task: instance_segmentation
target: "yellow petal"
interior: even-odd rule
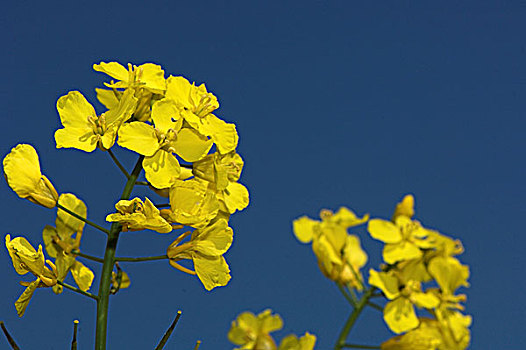
[[[228,333],[228,340],[237,345],[243,345],[256,339],[259,329],[259,325],[257,317],[251,312],[243,312],[233,321],[230,329]]]
[[[118,133],[119,136],[118,143],[121,147],[127,148],[135,152],[148,157],[153,156],[160,147],[154,128],[150,125],[142,122],[130,122],[132,123],[127,123],[121,126]]]
[[[51,257],[56,258],[59,251],[61,252],[62,250],[61,248],[57,246],[53,239],[54,236],[58,236],[56,228],[49,225],[46,225],[43,230],[43,239],[45,247],[47,254]]]
[[[398,280],[396,276],[390,273],[382,272],[378,272],[370,268],[369,273],[369,284],[374,286],[380,289],[386,296],[390,301],[396,298],[400,295],[399,290],[399,285]]]
[[[104,62],[100,62],[100,64],[94,64],[92,68],[96,71],[104,73],[119,81],[127,81],[129,76],[128,69],[123,66],[117,62],[110,62],[108,63]]]
[[[408,331],[415,328],[419,325],[419,321],[415,313],[414,307],[408,299],[403,297],[400,297],[396,299],[387,303],[384,309],[384,319],[387,324],[392,331],[398,334],[404,332]]]
[[[380,219],[371,219],[368,224],[368,231],[372,237],[385,243],[396,243],[401,241],[402,237],[401,233],[399,228],[392,223],[388,221]]]
[[[447,257],[437,256],[430,261],[428,267],[429,272],[437,282],[444,294],[453,294],[458,287],[463,286],[469,286],[467,280],[469,276],[469,267],[461,264],[455,257]]]
[[[176,141],[172,142],[174,148],[176,153],[184,160],[188,162],[194,162],[199,160],[206,156],[213,144],[212,140],[210,140],[193,129],[187,128],[183,128],[177,133],[177,137]]]
[[[158,65],[151,63],[146,63],[141,65],[137,68],[140,72],[139,75],[139,82],[144,83],[144,87],[156,93],[162,93],[166,88],[166,83],[164,77],[164,70]]]
[[[62,124],[64,128],[83,129],[91,129],[90,125],[88,121],[88,117],[97,117],[96,113],[93,107],[79,91],[71,91],[66,95],[59,98],[57,102],[57,108]]]
[[[76,260],[70,270],[73,277],[78,286],[80,290],[86,291],[90,288],[94,278],[94,274],[89,268],[85,266],[81,263]]]
[[[223,199],[226,206],[231,215],[237,210],[240,211],[244,209],[248,206],[249,202],[249,193],[246,187],[239,183],[235,182],[231,182],[224,191]]]
[[[31,145],[25,144],[20,144],[11,150],[11,152],[3,159],[4,174],[9,186],[16,192],[19,197],[26,198],[31,201],[49,208],[53,208],[56,204],[58,198],[58,194],[51,183],[40,171],[40,166],[38,156],[36,151]]]
[[[225,286],[231,278],[229,273],[230,269],[223,256],[212,257],[201,255],[198,253],[193,253],[192,256],[195,270],[205,289],[209,291],[218,286]]]
[[[156,188],[162,189],[171,187],[178,179],[180,174],[181,169],[177,158],[173,155],[163,150],[158,150],[153,156],[144,158],[143,163],[146,179]]]
[[[346,228],[357,226],[368,221],[370,215],[364,215],[361,219],[352,211],[345,207],[340,207],[338,211],[333,215],[331,219],[335,221],[340,225]]]
[[[37,278],[37,279],[30,284],[29,284],[25,290],[15,303],[15,307],[17,311],[18,316],[21,317],[23,316],[28,305],[34,293],[40,282],[40,279]]]
[[[113,90],[97,88],[95,89],[97,96],[97,98],[108,110],[117,106],[119,102],[119,98],[118,98]]]
[[[238,136],[235,124],[227,123],[212,114],[208,114],[204,122],[199,128],[199,132],[207,136],[210,136],[215,144],[219,153],[224,154],[228,153],[235,150],[237,146],[238,142]]]
[[[154,123],[156,129],[163,133],[167,133],[169,129],[178,130],[178,125],[177,120],[181,118],[179,112],[179,110],[173,100],[165,99],[153,103],[152,109],[151,116]]]
[[[227,221],[220,219],[202,229],[195,230],[192,236],[192,242],[196,245],[194,249],[204,255],[211,256],[218,256],[223,254],[228,250],[232,243],[233,239],[233,230],[228,225]]]
[[[430,309],[437,307],[439,305],[440,301],[435,295],[430,292],[426,293],[420,292],[414,292],[410,294],[410,299],[412,303],[419,307]]]
[[[95,134],[91,128],[65,128],[63,129],[59,129],[55,132],[54,136],[57,148],[75,148],[87,152],[91,152],[95,150],[97,146],[100,136]]]
[[[293,221],[293,231],[296,237],[299,241],[303,243],[307,243],[311,242],[314,236],[315,232],[315,228],[319,225],[318,221],[311,219],[306,216],[303,216]]]
[[[280,330],[283,326],[283,321],[281,317],[277,314],[272,315],[270,309],[268,309],[258,314],[258,320],[260,324],[260,333],[270,333],[274,331]]]
[[[12,241],[10,238],[9,233],[5,238],[6,248],[7,248],[13,263],[15,269],[19,274],[23,275],[30,272],[37,276],[43,275],[44,271],[45,259],[42,250],[42,246],[40,246],[37,252],[24,237],[15,237]]]
[[[68,239],[74,232],[82,232],[85,225],[85,223],[66,212],[58,208],[57,213],[57,217],[55,222],[60,238],[65,239],[67,234]],[[65,193],[60,195],[58,202],[60,205],[84,218],[87,218],[87,209],[85,204],[73,194],[69,193]]]
[[[409,194],[405,196],[404,197],[401,202],[396,205],[395,211],[393,215],[393,219],[394,219],[399,216],[405,216],[409,218],[410,220],[414,215],[414,196],[410,194]]]
[[[404,241],[399,242],[401,243],[389,244],[385,244],[383,251],[383,257],[385,262],[389,264],[393,264],[399,261],[409,260],[419,258],[423,255],[422,251],[416,246],[410,242]]]
[[[186,181],[177,181],[170,190],[170,199],[171,209],[173,213],[173,220],[176,222],[198,228],[205,227],[212,219],[216,217],[219,210],[219,205],[215,193],[209,190],[205,181],[200,181],[196,179],[191,179]]]
[[[134,112],[136,108],[138,99],[134,97],[134,89],[127,89],[122,94],[118,104],[105,113],[104,112],[104,117],[106,125],[110,128],[118,126],[129,119]]]
[[[359,268],[363,267],[366,264],[368,257],[365,251],[361,247],[359,238],[355,235],[349,234],[347,237],[346,243],[344,249],[344,256],[346,261],[358,272]]]
[[[193,108],[189,101],[190,95],[190,90],[192,86],[188,80],[181,76],[173,77],[175,76],[169,76],[166,81],[167,87],[165,97],[173,100],[181,104],[187,108]]]

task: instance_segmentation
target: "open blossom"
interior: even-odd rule
[[[61,122],[64,128],[58,129],[55,133],[55,139],[57,148],[74,148],[88,152],[92,152],[98,147],[104,150],[109,149],[114,145],[118,130],[124,121],[130,118],[136,107],[137,101],[133,94],[133,90],[127,90],[123,94],[120,100],[113,108],[98,117],[94,108],[79,91],[71,91],[66,95],[59,98],[57,102],[57,109],[60,116]]]
[[[30,144],[19,144],[4,158],[3,162],[4,174],[9,186],[16,192],[19,197],[27,199],[34,203],[50,208],[55,207],[58,197],[57,192],[50,181],[41,173],[38,155],[35,149]]]
[[[125,230],[142,230],[146,229],[153,230],[160,233],[167,233],[171,232],[173,228],[160,214],[160,212],[150,200],[146,197],[144,203],[140,198],[135,198],[131,200],[120,200],[115,206],[117,213],[109,214],[106,218],[107,221],[112,222],[120,222]]]
[[[12,241],[9,233],[5,238],[5,244],[13,263],[14,268],[18,274],[23,275],[30,273],[36,277],[36,280],[32,282],[21,282],[22,285],[27,287],[23,293],[15,303],[16,310],[19,316],[22,317],[36,288],[43,287],[52,287],[57,284],[57,268],[51,261],[45,260],[41,245],[39,246],[38,251],[34,249],[28,241],[23,237],[15,237]]]
[[[242,347],[235,349],[237,350],[276,350],[277,348],[276,344],[270,333],[279,330],[283,327],[283,322],[280,316],[277,314],[272,315],[270,309],[267,309],[257,315],[257,316],[251,312],[244,312],[240,314],[232,324],[228,334],[228,339],[233,343]]]
[[[217,286],[225,286],[231,278],[229,267],[223,255],[231,246],[233,239],[233,231],[228,225],[227,221],[223,219],[218,219],[202,229],[196,229],[191,235],[190,241],[180,244],[183,239],[191,233],[188,232],[182,235],[171,244],[167,250],[167,255],[170,260],[170,264],[174,267],[185,272],[196,274],[208,292]],[[182,267],[176,262],[183,259],[193,260],[195,272]]]

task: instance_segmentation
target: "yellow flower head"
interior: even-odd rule
[[[120,200],[115,206],[118,212],[119,213],[109,214],[105,219],[109,222],[120,222],[125,230],[142,230],[146,229],[153,230],[160,233],[168,233],[172,231],[172,226],[160,215],[160,211],[155,206],[146,196],[144,203],[140,198],[135,198],[131,200]]]
[[[37,252],[24,237],[15,237],[12,241],[9,233],[5,238],[5,243],[15,269],[18,274],[23,275],[31,272],[37,279],[32,282],[21,282],[21,284],[27,287],[21,296],[15,303],[18,315],[22,317],[29,302],[36,288],[41,287],[51,287],[57,284],[57,267],[50,261],[45,259],[42,250],[41,244]],[[50,267],[49,269],[46,264]]]
[[[436,308],[439,304],[439,299],[431,292],[422,292],[420,282],[416,281],[407,281],[403,284],[393,271],[387,272],[378,272],[371,269],[370,271],[369,284],[378,288],[383,292],[389,301],[384,308],[384,320],[392,331],[396,333],[401,333],[415,328],[419,325],[419,321],[416,315],[415,310],[413,305],[428,309]]]
[[[168,214],[171,221],[196,228],[201,228],[206,226],[211,220],[217,216],[219,209],[219,204],[215,193],[209,189],[206,181],[194,179],[183,181],[178,180],[169,190],[171,209],[164,211]]]
[[[137,100],[133,94],[133,90],[126,90],[122,95],[120,100],[113,108],[99,116],[97,116],[94,108],[79,91],[71,91],[66,95],[59,98],[57,102],[57,109],[60,116],[61,122],[64,127],[63,129],[58,129],[55,133],[55,139],[57,148],[74,148],[89,152],[94,151],[97,146],[104,150],[109,149],[113,146],[118,130],[123,122],[130,118],[136,108]]]
[[[218,286],[225,286],[231,278],[229,266],[223,256],[232,244],[233,238],[233,231],[228,225],[227,221],[223,219],[219,219],[202,229],[194,230],[189,241],[180,245],[178,244],[191,233],[188,232],[182,235],[173,242],[167,249],[167,255],[170,260],[170,264],[174,267],[185,272],[196,274],[208,292]],[[190,259],[193,261],[195,272],[182,267],[176,262],[182,259]]]
[[[267,309],[257,315],[257,316],[251,312],[244,312],[239,315],[235,321],[234,320],[228,333],[228,339],[233,343],[242,347],[236,348],[236,350],[276,350],[277,348],[276,344],[270,333],[279,330],[283,327],[283,322],[280,316],[277,314],[272,315],[270,309]],[[296,349],[294,348],[288,348],[284,347],[283,349]]]
[[[80,262],[76,260],[75,256],[71,254],[72,250],[79,250],[81,237],[84,226],[84,222],[76,218],[62,210],[58,209],[55,223],[57,228],[46,225],[43,231],[43,239],[47,253],[51,257],[55,258],[55,264],[57,268],[57,279],[63,282],[70,271],[76,283],[81,290],[86,291],[90,288],[94,278],[94,273],[87,267]],[[82,217],[87,218],[87,209],[85,204],[73,194],[66,193],[59,196],[59,204]],[[57,294],[62,293],[62,286],[57,284],[53,287],[53,291]],[[72,237],[76,234],[75,238]]]
[[[32,202],[50,208],[55,207],[58,197],[57,192],[47,177],[41,174],[39,160],[37,152],[31,145],[25,144],[20,144],[11,150],[11,152],[3,159],[4,174],[9,186],[16,192],[19,197],[26,198]]]
[[[173,101],[181,108],[183,119],[201,134],[210,137],[216,145],[218,150],[221,154],[225,154],[235,150],[238,142],[238,135],[234,124],[226,123],[211,113],[219,107],[217,99],[214,95],[208,92],[204,84],[197,86],[180,76],[177,77],[171,76],[167,79],[167,88],[165,98]]]
[[[360,218],[347,208],[342,207],[335,213],[329,210],[322,210],[320,214],[321,221],[314,220],[304,216],[293,221],[293,231],[298,240],[304,243],[308,243],[312,241],[312,248],[318,260],[318,265],[326,277],[339,283],[348,284],[352,287],[361,290],[362,288],[362,278],[360,270],[367,262],[367,255],[361,247],[359,238],[347,232],[348,228],[362,224],[368,220],[368,215]]]

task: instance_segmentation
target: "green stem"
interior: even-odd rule
[[[384,308],[379,305],[376,304],[372,302],[367,302],[367,305],[372,307],[378,310],[383,312],[383,310]]]
[[[349,333],[354,325],[358,317],[361,313],[375,289],[375,287],[373,286],[366,290],[358,302],[355,308],[349,317],[342,330],[335,346],[333,350],[340,350],[345,347],[346,343],[345,342],[347,338]]]
[[[159,256],[139,257],[117,257],[116,256],[115,261],[122,262],[137,262],[148,261],[159,260],[168,259],[168,256],[166,255],[163,255]]]
[[[108,149],[107,151],[110,156],[115,163],[119,168],[124,175],[125,175],[128,180],[130,176],[130,175],[127,171],[119,161],[116,157],[111,150],[112,149]]]
[[[7,330],[5,326],[3,321],[0,321],[0,325],[8,341],[8,342],[13,350],[20,350],[20,349],[13,338],[12,337]]]
[[[109,230],[98,225],[90,221],[76,213],[64,207],[57,202],[56,207],[60,209],[80,220],[84,222],[89,225],[90,225],[107,234],[109,234]]]
[[[164,346],[168,340],[174,329],[182,313],[183,312],[179,311],[178,310],[177,315],[172,323],[168,329],[165,333],[161,340],[154,350],[161,350],[165,347]]]
[[[194,348],[194,350],[198,350],[200,346],[201,342],[200,340],[197,340],[196,344]]]
[[[74,329],[72,342],[71,346],[71,350],[77,350],[77,333],[79,321],[78,320],[74,320]]]
[[[343,295],[349,303],[354,308],[356,308],[356,299],[355,299],[345,291],[344,287],[339,283],[337,283],[338,288]]]
[[[144,186],[149,186],[149,183],[145,181],[136,181],[136,183],[134,184]]]
[[[381,347],[377,346],[364,345],[356,344],[345,344],[341,347],[346,348],[364,349],[381,349]]]
[[[82,291],[82,290],[78,288],[57,280],[57,283],[65,288],[73,291],[83,295],[91,298],[98,301],[98,297],[95,295],[88,292]]]
[[[71,253],[71,254],[85,258],[96,262],[102,263],[105,261],[101,258],[100,258],[86,254],[79,252],[81,251],[76,250],[72,250]]]
[[[101,276],[98,296],[96,325],[95,350],[106,350],[106,345],[107,327],[109,300],[112,272],[115,261],[115,254],[118,240],[122,227],[119,223],[114,222],[111,226],[108,236]],[[142,162],[145,156],[140,156],[137,161],[134,168],[127,181],[120,200],[128,200],[139,174],[142,169]]]

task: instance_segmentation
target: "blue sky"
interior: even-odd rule
[[[94,1],[32,3],[20,0],[3,6],[0,25],[3,73],[0,152],[3,156],[18,143],[30,143],[38,149],[43,171],[61,192],[72,192],[87,203],[89,219],[102,223],[122,191],[123,178],[106,154],[56,149],[52,133],[60,127],[55,101],[70,90],[79,90],[95,104],[95,90],[106,78],[91,69],[93,63],[116,60],[125,63],[156,62],[169,74],[182,75],[195,82],[204,82],[222,103],[217,115],[236,124],[240,137],[238,151],[246,161],[241,180],[252,196],[249,208],[231,218],[235,242],[226,256],[233,274],[229,285],[207,293],[196,278],[177,272],[165,262],[123,265],[132,280],[132,287],[112,297],[108,348],[152,349],[180,308],[184,313],[167,349],[190,349],[198,338],[204,341],[201,349],[231,349],[226,334],[235,315],[246,310],[257,312],[269,307],[285,319],[285,327],[275,337],[310,331],[318,336],[318,349],[331,349],[350,310],[334,285],[321,275],[309,246],[298,244],[291,232],[291,220],[304,214],[315,217],[321,208],[350,207],[358,213],[387,218],[404,194],[414,193],[417,203],[417,218],[425,225],[462,240],[467,251],[459,258],[472,269],[466,311],[474,317],[472,349],[518,348],[526,342],[522,325],[526,308],[520,296],[526,287],[524,277],[525,165],[524,161],[526,96],[526,6],[519,1],[410,2],[290,1],[257,2],[253,1],[182,2]],[[80,319],[80,348],[93,348],[95,302],[66,291],[58,297],[49,290],[38,290],[22,319],[17,318],[13,304],[22,291],[6,250],[0,256],[2,287],[0,291],[0,316],[23,348],[67,349],[74,319]],[[19,199],[3,181],[0,185],[3,234],[24,235],[34,244],[39,244],[43,227],[54,222],[55,212]],[[121,235],[117,254],[122,256],[163,254],[174,237],[146,232]],[[355,343],[378,344],[390,336],[379,314],[373,308],[362,315],[350,339]],[[87,227],[83,239],[83,252],[103,256],[104,235]],[[357,229],[374,268],[380,261],[381,244],[372,240],[363,229]],[[115,151],[130,169],[137,156],[125,150]],[[98,266],[85,262],[98,273]]]

